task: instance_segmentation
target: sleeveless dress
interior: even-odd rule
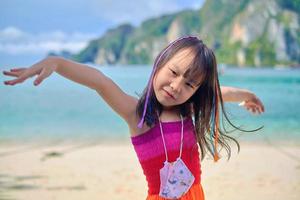
[[[144,133],[136,136],[132,136],[131,140],[147,181],[148,185],[148,194],[146,200],[164,200],[166,199],[159,196],[160,184],[160,179],[159,170],[163,167],[165,159],[165,152],[161,134],[159,124],[156,125]],[[183,145],[182,154],[182,159],[195,178],[194,183],[186,194],[179,199],[181,200],[204,200],[204,194],[201,183],[201,169],[200,160],[194,125],[191,117],[189,117],[184,119]],[[164,131],[163,131],[168,155],[170,162],[174,162],[179,154],[181,141],[181,121],[176,121],[172,122],[161,122]]]

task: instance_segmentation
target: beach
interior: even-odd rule
[[[25,144],[17,143],[0,143],[0,199],[33,200],[48,200],[52,199],[61,200],[71,199],[76,200],[90,199],[133,200],[140,200],[145,199],[147,192],[146,182],[130,140],[113,142],[96,141],[83,143],[77,142],[59,142],[50,144],[36,143]],[[240,154],[233,146],[231,158],[228,162],[225,156],[215,164],[208,156],[201,161],[202,171],[201,180],[207,200],[227,199],[234,200],[249,200],[255,199],[274,200],[278,199],[295,200],[300,198],[300,146],[296,143],[284,143],[280,144],[267,142],[242,142]]]

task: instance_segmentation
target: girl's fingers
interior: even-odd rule
[[[261,108],[259,106],[253,105],[248,105],[244,107],[250,112],[254,114],[261,114],[262,112],[261,113]]]
[[[259,114],[263,112],[263,107],[259,106],[257,109],[259,113]]]
[[[34,82],[35,87],[36,86],[40,84],[43,80],[51,74],[51,72],[46,71],[46,70],[44,67],[43,69]]]
[[[40,75],[39,75],[34,82],[35,87],[36,86],[40,84],[43,80],[44,78]]]
[[[12,80],[3,82],[7,85],[14,85],[18,83],[22,83],[25,79],[24,77],[19,77],[19,78]]]
[[[5,71],[3,72],[5,75],[17,77],[17,78],[12,80],[6,81],[5,80],[4,84],[9,85],[13,85],[24,82],[26,79],[38,74],[39,74],[39,79],[38,77],[37,83],[40,83],[46,76],[45,72],[42,72],[43,70],[41,72],[37,69],[35,69],[32,67],[30,68],[16,68],[12,69],[9,71]],[[36,83],[35,85],[37,85]]]
[[[4,81],[4,84],[9,85],[15,85],[16,83],[20,83],[24,81],[26,78],[24,71],[27,68],[13,68],[15,69],[10,69],[10,71],[3,71],[3,74],[9,76],[16,77],[18,78],[8,81]]]
[[[24,82],[26,79],[30,77],[30,75],[28,71],[23,71],[25,72],[14,72],[19,74],[16,79],[8,81],[5,81],[4,84],[9,85],[15,85],[15,84]]]
[[[253,107],[257,110],[259,114],[263,112],[264,110],[263,106],[260,104],[256,104],[251,106]]]
[[[260,102],[255,103],[257,102],[248,102],[244,105],[248,107],[253,107],[257,108],[260,112],[260,113],[264,112],[264,107],[262,103]]]
[[[260,109],[261,107],[261,112],[264,112],[265,110],[264,106],[262,102],[260,102],[261,104]]]
[[[264,112],[264,106],[260,99],[256,97],[254,100],[254,104],[256,104],[259,108],[261,111],[262,112]]]
[[[260,108],[259,107],[255,107],[253,108],[254,110],[254,114],[261,114]]]
[[[256,108],[252,107],[249,107],[247,110],[253,114],[256,114],[257,111]]]
[[[27,69],[25,68],[14,68],[9,70],[12,72],[16,72],[21,71]]]
[[[18,77],[19,75],[19,73],[17,72],[13,72],[3,71],[3,74],[9,76]]]
[[[253,106],[257,105],[255,102],[249,101],[244,104],[247,106]]]

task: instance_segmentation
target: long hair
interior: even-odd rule
[[[166,48],[161,51],[155,60],[154,68],[147,87],[144,90],[138,102],[136,110],[136,115],[143,119],[147,126],[151,127],[158,122],[158,118],[157,113],[161,114],[163,107],[156,98],[152,85],[152,78],[175,54],[182,50],[188,48],[195,54],[188,69],[183,76],[196,80],[201,80],[200,86],[188,100],[179,106],[180,114],[185,117],[194,117],[195,130],[197,141],[200,147],[201,153],[201,160],[203,160],[208,150],[216,162],[219,158],[218,149],[218,145],[226,149],[229,161],[231,154],[231,148],[227,141],[231,140],[238,146],[238,153],[240,150],[240,145],[236,139],[228,135],[229,131],[226,130],[224,121],[226,121],[234,128],[242,131],[246,131],[234,125],[229,119],[224,108],[218,76],[216,58],[214,52],[204,44],[202,40],[200,40],[196,37],[189,36],[181,38],[170,44]]]

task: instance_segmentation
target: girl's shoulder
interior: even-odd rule
[[[140,135],[150,130],[153,126],[151,127],[147,126],[146,123],[144,123],[142,128],[138,128],[137,126],[140,121],[140,118],[136,115],[131,118],[133,119],[129,119],[131,120],[127,122],[130,132],[130,136],[132,137]]]

